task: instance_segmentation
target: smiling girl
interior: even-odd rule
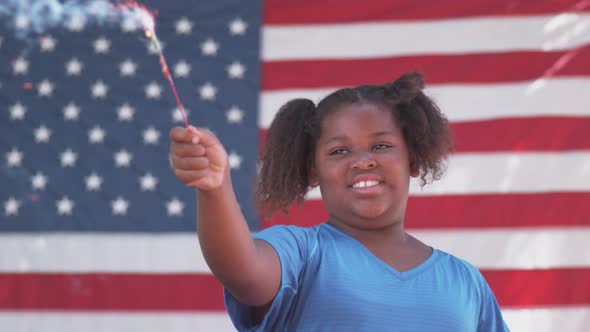
[[[404,231],[404,219],[411,177],[419,177],[423,184],[442,177],[445,159],[452,146],[448,122],[435,104],[422,92],[423,80],[420,74],[407,74],[388,84],[340,89],[325,97],[317,106],[311,100],[297,99],[286,103],[277,114],[268,131],[263,162],[256,197],[266,213],[283,210],[295,202],[301,202],[310,187],[319,186],[330,219],[316,227],[275,226],[252,235],[240,210],[233,191],[226,152],[217,138],[206,129],[176,127],[171,132],[171,158],[176,176],[185,184],[197,189],[198,236],[204,256],[212,272],[224,284],[226,306],[234,325],[241,331],[508,331],[493,293],[479,271],[469,263],[423,243]]]

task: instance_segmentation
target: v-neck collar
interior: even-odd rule
[[[360,241],[327,223],[324,223],[319,226],[324,226],[328,231],[352,243],[365,253],[366,256],[377,264],[387,269],[397,278],[401,280],[408,280],[413,278],[433,265],[437,261],[440,256],[440,252],[436,249],[431,247],[432,251],[431,255],[424,261],[415,267],[409,270],[401,272],[396,269],[379,258],[364,245]]]

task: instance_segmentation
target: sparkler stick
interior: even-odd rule
[[[164,57],[160,44],[156,35],[154,31],[146,28],[145,33],[146,37],[150,38],[152,43],[159,55],[159,62],[161,66],[163,74],[169,82],[176,100],[178,108],[181,112],[186,127],[188,128],[189,124],[183,107],[179,97],[173,80]]]
[[[155,33],[155,21],[154,14],[142,5],[138,4],[136,0],[118,0],[119,3],[117,7],[120,11],[130,11],[139,14],[137,18],[143,27],[146,37],[151,40],[152,45],[159,55],[159,62],[163,73],[171,87],[176,100],[177,106],[181,113],[186,127],[189,128],[190,126],[185,112],[176,89],[174,82],[163,54],[162,48],[158,39]]]

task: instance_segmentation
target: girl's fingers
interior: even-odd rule
[[[189,184],[205,178],[209,176],[209,171],[206,169],[197,170],[193,170],[189,171],[180,169],[174,169],[176,177],[184,184]]]
[[[170,132],[170,138],[172,142],[185,143],[191,143],[195,134],[192,130],[188,130],[187,128],[177,126],[177,127],[172,128]]]
[[[215,134],[206,128],[201,128],[189,127],[192,128],[187,130],[195,136],[190,140],[194,144],[198,143],[207,147],[221,144]]]
[[[207,158],[203,156],[201,157],[180,157],[175,155],[171,155],[171,160],[172,164],[175,169],[185,170],[189,171],[194,170],[198,170],[206,168],[209,166],[209,162]]]
[[[204,156],[206,151],[205,147],[203,145],[199,144],[176,143],[172,143],[170,147],[171,155],[175,155],[179,157],[193,157]]]

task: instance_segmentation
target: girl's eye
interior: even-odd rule
[[[343,148],[338,148],[333,150],[328,154],[331,155],[337,155],[344,154],[348,152],[348,150]]]
[[[373,147],[374,150],[382,150],[390,147],[391,146],[387,144],[383,144],[381,143],[379,144],[375,144]]]

